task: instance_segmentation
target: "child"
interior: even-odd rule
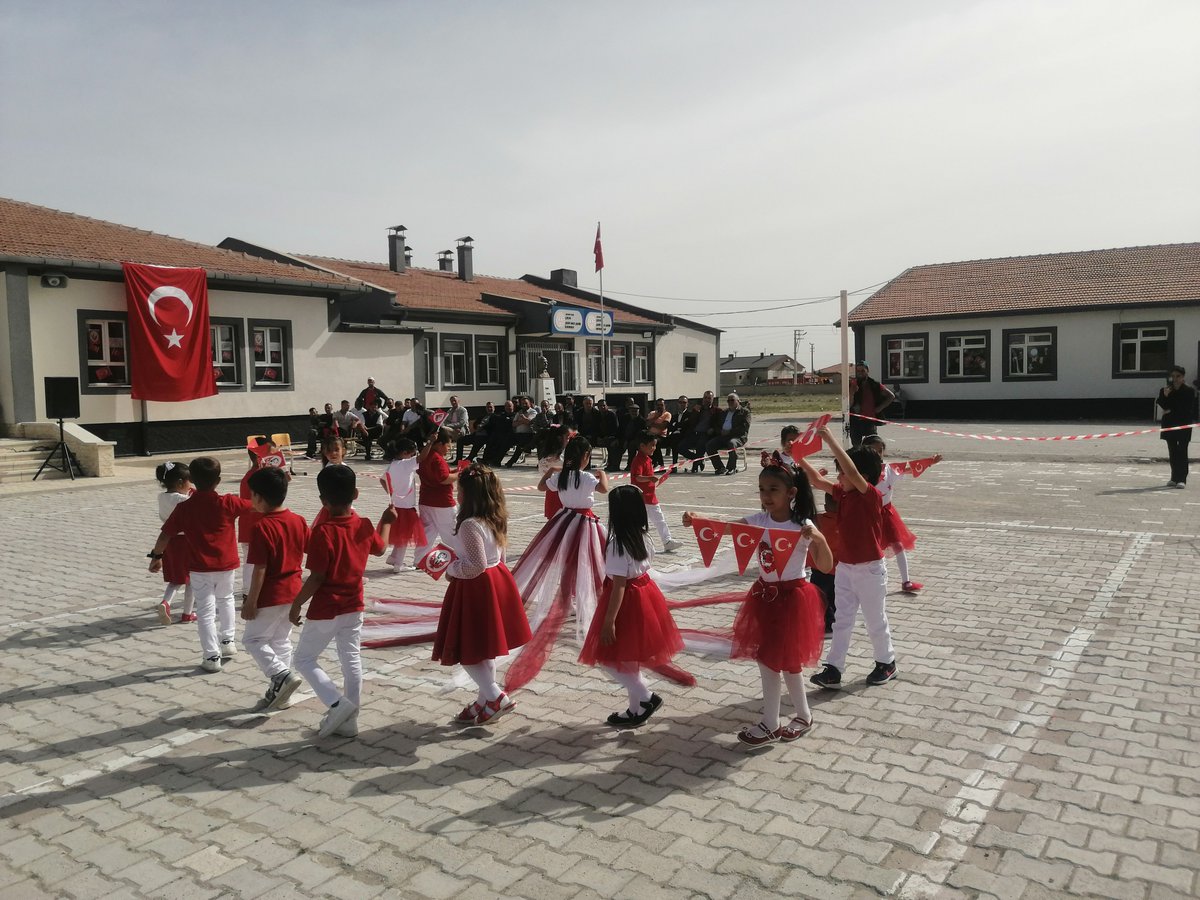
[[[545,429],[537,437],[538,469],[539,475],[545,475],[549,470],[561,468],[562,453],[570,434],[567,428],[554,427]],[[562,508],[558,493],[547,488],[545,484],[540,484],[539,489],[544,493],[544,517],[548,520]]]
[[[824,493],[823,510],[816,519],[817,528],[824,536],[832,557],[832,566],[829,572],[823,572],[817,568],[812,568],[811,581],[822,593],[825,603],[825,633],[830,636],[835,618],[835,580],[840,552],[838,548],[839,536],[837,517],[837,504],[830,493]]]
[[[331,435],[322,442],[322,470],[329,465],[340,465],[348,467],[344,461],[346,453],[346,441],[338,435]],[[315,529],[329,518],[328,510],[323,506],[318,511],[310,528]]]
[[[519,591],[504,561],[507,521],[506,505],[499,481],[491,468],[474,463],[460,474],[458,485],[459,506],[453,535],[448,536],[457,556],[446,569],[450,582],[443,601],[431,658],[447,666],[459,663],[479,688],[477,698],[459,713],[454,722],[461,725],[482,725],[511,711],[516,705],[496,684],[496,659],[527,643],[531,636]]]
[[[784,460],[791,460],[791,447],[800,438],[800,431],[798,427],[794,425],[788,425],[781,429],[780,444],[780,452]]]
[[[839,540],[839,558],[835,581],[835,617],[832,640],[824,669],[809,680],[823,688],[838,690],[857,613],[861,607],[874,650],[875,667],[865,680],[868,685],[881,685],[895,677],[897,669],[886,609],[887,576],[884,557],[882,497],[876,485],[881,476],[882,460],[879,455],[863,447],[854,447],[847,454],[827,426],[823,426],[819,433],[837,460],[839,471],[837,482],[831,482],[820,475],[805,458],[800,463],[814,487],[831,493],[837,504]]]
[[[647,504],[641,491],[631,484],[616,487],[609,495],[609,527],[605,550],[605,580],[596,614],[593,618],[579,658],[582,663],[601,666],[607,675],[626,689],[629,700],[627,711],[608,715],[607,724],[623,728],[635,728],[645,723],[662,704],[662,698],[649,690],[641,675],[641,667],[661,667],[685,646],[667,607],[665,598],[648,573],[654,551],[646,539],[648,531]],[[644,440],[638,455],[647,449]]]
[[[812,666],[819,660],[824,638],[824,600],[808,579],[807,557],[810,550],[817,568],[828,570],[833,561],[824,537],[812,524],[816,514],[811,488],[804,473],[773,459],[761,470],[758,481],[762,512],[740,519],[740,523],[782,531],[799,531],[801,535],[783,571],[776,569],[773,545],[766,533],[757,550],[760,574],[735,617],[731,658],[754,658],[758,662],[763,688],[763,718],[758,724],[741,729],[736,738],[749,746],[760,746],[773,741],[792,742],[812,729],[812,716],[800,675],[803,666]],[[796,713],[787,725],[779,725],[782,676]],[[692,514],[685,513],[685,525],[691,522]]]
[[[362,674],[360,644],[363,615],[363,575],[368,555],[382,555],[389,536],[390,524],[397,517],[390,505],[381,517],[378,530],[355,513],[351,507],[358,495],[355,472],[344,465],[329,465],[318,474],[317,484],[323,506],[329,515],[323,523],[314,526],[308,541],[306,566],[309,574],[291,605],[290,622],[300,626],[303,604],[313,599],[294,657],[294,665],[328,709],[319,726],[320,737],[336,734],[351,737],[357,735],[357,714],[361,701]],[[343,689],[339,691],[317,660],[330,642],[336,642],[343,679]]]
[[[885,549],[894,554],[902,581],[901,591],[914,594],[920,591],[924,584],[910,580],[907,552],[915,547],[916,536],[907,528],[893,502],[894,487],[903,475],[897,472],[885,463],[877,487],[882,497],[883,531]],[[876,433],[863,438],[862,446],[876,453],[883,459],[886,454],[886,441]],[[933,457],[933,463],[939,462],[942,458],[940,454]]]
[[[168,625],[172,623],[170,603],[181,586],[185,592],[181,622],[189,622],[197,620],[193,611],[194,598],[188,575],[189,563],[187,542],[181,533],[171,537],[163,552],[162,569],[163,579],[166,584],[162,598],[156,610],[161,624]],[[165,490],[158,497],[158,508],[161,521],[165,523],[176,506],[185,501],[192,492],[189,467],[183,463],[167,462],[156,467],[156,478]]]
[[[653,523],[664,546],[664,552],[671,553],[684,545],[672,539],[664,514],[659,504],[656,493],[659,476],[655,474],[653,459],[657,446],[657,438],[649,432],[643,432],[638,439],[638,450],[631,462],[631,484],[641,490],[644,499],[648,520]]]
[[[242,562],[242,596],[243,602],[249,590],[252,568],[247,558],[249,544],[255,527],[259,520],[259,515],[251,503],[251,490],[249,484],[250,477],[262,468],[262,457],[252,449],[248,449],[249,467],[242,477],[239,486],[239,496],[251,505],[247,512],[239,518],[237,526],[237,536]],[[265,446],[270,450],[274,450],[275,445],[267,439],[259,438],[258,443],[259,447]]]
[[[163,568],[162,555],[172,536],[182,533],[187,541],[190,563],[189,579],[194,593],[202,655],[201,669],[210,673],[220,671],[224,660],[236,655],[235,632],[234,581],[239,564],[234,526],[235,520],[250,508],[249,503],[230,494],[218,495],[216,489],[222,479],[220,462],[213,457],[197,457],[189,467],[195,491],[188,499],[178,504],[167,520],[151,553],[150,571],[157,572]]]
[[[451,472],[445,456],[454,440],[451,431],[439,426],[421,451],[417,470],[420,482],[419,518],[425,534],[425,545],[418,551],[417,562],[424,558],[439,541],[446,541],[454,531],[456,519],[456,505],[453,487],[458,476],[456,472]]]
[[[399,438],[388,445],[387,452],[392,461],[380,483],[386,489],[390,489],[391,503],[397,514],[397,518],[390,531],[392,550],[386,561],[396,575],[404,571],[412,571],[421,557],[417,555],[427,542],[426,535],[416,509],[417,503],[416,480],[418,464],[416,443],[406,438]],[[407,566],[402,565],[405,548],[413,547],[413,565]]]
[[[512,572],[527,609],[532,611],[530,623],[535,635],[522,649],[506,673],[505,690],[512,693],[532,679],[542,667],[569,612],[574,610],[578,638],[581,642],[589,629],[604,580],[604,530],[592,510],[595,492],[608,493],[608,479],[604,471],[590,471],[591,445],[584,437],[577,435],[569,440],[564,450],[561,470],[551,468],[544,473],[538,485],[558,493],[562,507],[531,541]]]
[[[288,491],[288,477],[282,469],[261,466],[254,471],[248,481],[253,506],[259,518],[250,539],[246,561],[251,573],[241,611],[242,618],[246,621],[242,641],[245,648],[269,680],[265,695],[255,707],[256,711],[287,708],[292,694],[303,681],[291,670],[292,648],[290,638],[289,605],[301,587],[301,572],[304,550],[309,534],[305,519],[283,507]]]

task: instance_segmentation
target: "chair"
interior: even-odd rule
[[[294,460],[294,450],[289,433],[277,433],[270,436],[271,440],[285,457],[290,465]]]
[[[264,434],[260,434],[256,435],[247,435],[245,447],[249,450],[255,448],[258,444],[258,440],[264,440],[268,437]]]
[[[734,468],[737,472],[737,466],[740,461],[742,471],[746,471],[748,467],[746,449],[744,445],[737,447],[734,451],[734,456],[735,464]]]

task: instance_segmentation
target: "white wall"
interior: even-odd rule
[[[1175,361],[1187,368],[1191,379],[1197,365],[1197,343],[1200,339],[1200,308],[1161,308],[1119,309],[1039,315],[1024,315],[954,320],[922,320],[886,325],[868,325],[865,329],[865,355],[874,377],[890,385],[881,348],[882,334],[928,333],[928,383],[900,382],[906,395],[915,400],[1034,400],[1048,398],[1153,398],[1162,378],[1113,377],[1113,324],[1174,320]],[[1003,330],[1035,328],[1057,326],[1057,381],[1004,381]],[[981,382],[940,381],[941,332],[990,331],[990,353],[991,381]]]
[[[7,287],[5,273],[0,269],[0,423],[10,423],[15,419],[12,377],[12,362],[10,357],[9,342]]]
[[[431,351],[439,354],[435,364],[439,386],[425,389],[425,406],[430,409],[449,408],[449,398],[452,394],[458,397],[462,405],[475,409],[481,407],[489,400],[495,403],[502,403],[508,396],[507,386],[477,389],[443,386],[439,346],[434,339],[437,335],[471,335],[487,339],[499,338],[506,351],[501,360],[501,378],[508,377],[512,349],[511,336],[504,325],[453,323],[434,323],[405,319],[404,326],[424,329],[434,345]],[[406,386],[403,392],[395,393],[385,387],[393,398],[413,397],[423,386],[414,385],[414,360],[407,370]]]
[[[717,363],[720,336],[679,326],[674,330],[663,335],[656,341],[655,386],[655,396],[669,399],[677,396],[701,397],[706,390],[717,390],[720,379]],[[694,373],[684,372],[683,357],[685,353],[697,353],[698,370]]]

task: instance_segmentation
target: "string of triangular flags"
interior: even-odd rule
[[[775,569],[783,572],[802,536],[801,531],[765,528],[736,522],[727,522],[691,516],[691,522],[705,566],[710,566],[723,536],[727,534],[731,535],[739,574],[744,574],[755,552],[764,541],[768,543],[774,556]]]

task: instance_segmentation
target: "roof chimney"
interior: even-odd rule
[[[443,250],[438,255],[438,265],[439,271],[446,272],[453,272],[453,268],[452,251],[448,250]]]
[[[551,271],[550,276],[551,283],[573,288],[578,286],[577,281],[577,274],[576,270],[566,269],[557,269]]]
[[[459,278],[464,281],[471,281],[473,277],[473,245],[472,247],[473,238],[469,236],[465,236],[458,239],[457,250],[459,273]]]
[[[406,226],[399,225],[389,228],[390,233],[388,237],[389,265],[390,270],[397,273],[403,273],[409,260],[405,247],[405,238]]]
[[[412,266],[413,253],[412,248],[406,245],[403,255],[405,268]]]

